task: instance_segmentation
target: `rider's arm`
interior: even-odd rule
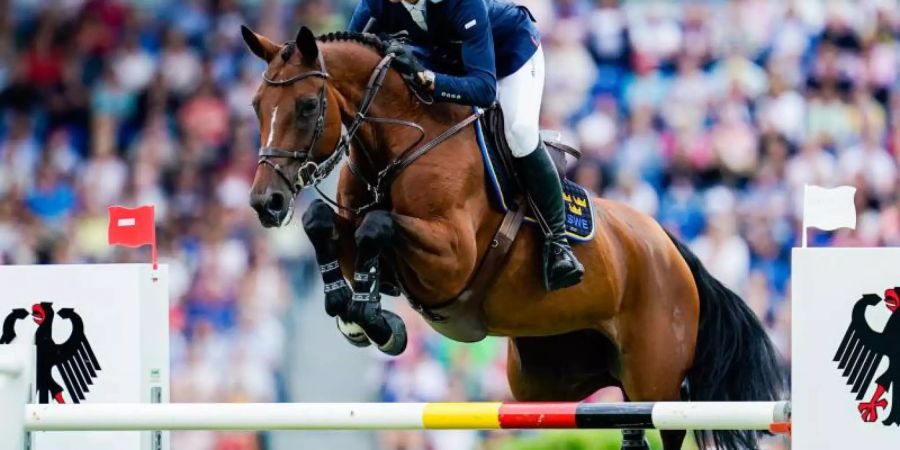
[[[361,0],[356,7],[349,23],[348,30],[352,32],[362,32],[368,22],[374,15],[367,0]],[[377,24],[371,29],[367,31],[374,32],[377,25]]]
[[[452,22],[462,40],[462,60],[464,76],[453,76],[445,74],[435,74],[435,99],[438,100],[482,107],[489,107],[496,100],[496,78],[495,59],[492,33],[485,0],[458,0],[456,8],[449,8]]]

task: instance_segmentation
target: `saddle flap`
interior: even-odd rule
[[[487,139],[487,144],[495,150],[501,159],[512,158],[512,152],[506,139],[504,128],[504,115],[498,103],[485,110],[481,120],[484,134]],[[564,155],[571,151],[572,155],[580,159],[580,152],[562,144],[559,139],[559,133],[547,130],[541,132],[541,137],[554,163],[561,180],[565,178],[565,174],[567,170],[567,161]],[[514,173],[514,168],[504,160],[507,172]]]
[[[494,193],[495,204],[501,211],[506,212],[520,194],[519,186],[515,179],[515,172],[510,148],[505,138],[503,114],[498,104],[486,110],[476,126],[478,142],[485,163],[486,183]],[[594,230],[594,211],[590,193],[584,188],[566,178],[567,154],[579,159],[581,153],[573,148],[559,142],[558,135],[555,137],[545,132],[541,136],[554,163],[563,187],[563,197],[566,207],[566,225],[568,236],[573,243],[587,241],[593,238]],[[525,219],[532,223],[536,222],[530,212]]]

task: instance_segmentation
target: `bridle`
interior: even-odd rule
[[[323,199],[337,208],[359,215],[382,205],[387,197],[387,189],[398,174],[422,156],[481,117],[483,112],[479,109],[460,122],[424,144],[420,145],[427,133],[419,124],[407,120],[367,116],[368,111],[382,86],[390,68],[394,55],[386,54],[374,69],[369,79],[362,99],[353,120],[342,133],[331,154],[324,160],[318,163],[313,160],[312,155],[324,130],[327,111],[326,89],[329,77],[321,50],[317,57],[320,70],[309,71],[281,80],[273,80],[263,73],[263,80],[267,85],[277,87],[287,86],[308,78],[319,78],[323,80],[318,97],[319,113],[309,145],[298,150],[288,150],[267,146],[259,147],[258,165],[266,165],[273,169],[289,187],[293,196],[308,187],[314,187]],[[349,207],[340,204],[323,193],[318,186],[349,152],[351,141],[363,148],[356,136],[359,129],[366,122],[405,126],[420,132],[418,138],[400,156],[378,172],[374,182],[370,181],[356,166],[352,159],[348,158],[349,171],[366,186],[372,197],[370,202],[358,207]],[[301,165],[295,176],[290,176],[280,164],[270,158],[284,158],[290,161],[300,161]],[[431,103],[414,86],[410,86],[414,94],[427,105]]]
[[[314,161],[312,155],[324,130],[327,107],[327,100],[326,89],[329,76],[327,72],[323,55],[319,53],[318,58],[319,70],[304,72],[288,78],[276,80],[271,78],[264,72],[262,78],[267,85],[277,87],[289,86],[308,78],[321,78],[323,81],[318,93],[318,110],[320,114],[317,118],[311,141],[307,147],[295,150],[287,150],[269,146],[261,146],[258,155],[258,165],[268,165],[287,185],[294,196],[303,189],[311,185],[316,185],[330,173],[340,160],[341,155],[335,152],[319,164]],[[280,164],[273,162],[270,158],[285,158],[292,161],[301,161],[301,166],[296,175],[290,176]]]

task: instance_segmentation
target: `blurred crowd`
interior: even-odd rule
[[[171,310],[172,400],[180,402],[244,401],[266,402],[286,399],[283,374],[287,310],[296,288],[303,285],[302,274],[309,260],[291,235],[286,238],[264,234],[247,200],[256,163],[257,129],[250,102],[261,69],[248,57],[237,35],[243,18],[235,2],[138,2],[105,0],[19,1],[0,1],[0,235],[0,257],[5,264],[122,262],[148,262],[148,250],[114,250],[106,245],[106,206],[154,204],[156,211],[160,261],[169,265]],[[251,450],[265,445],[258,435],[245,433],[219,434],[201,432],[174,434],[174,449]]]
[[[547,61],[542,127],[561,131],[565,141],[577,144],[585,155],[569,176],[605,197],[622,201],[654,217],[691,246],[715,276],[742,295],[764,323],[786,361],[785,376],[790,362],[790,249],[799,245],[803,185],[856,186],[857,229],[826,233],[810,231],[810,246],[898,246],[900,240],[900,94],[897,90],[900,65],[900,4],[894,1],[774,1],[766,0],[670,2],[599,0],[521,0],[537,17]],[[505,395],[505,340],[490,340],[474,346],[457,346],[427,331],[407,355],[386,364],[383,376],[385,400],[427,401],[464,399],[495,400]],[[458,432],[449,439],[390,432],[385,439],[389,448],[473,448],[479,434]],[[597,393],[595,400],[621,400],[620,393],[613,389]],[[779,448],[785,443],[775,439],[768,448]]]
[[[246,23],[277,40],[292,35],[301,23],[320,33],[344,27],[355,2],[347,0],[0,0],[0,259],[9,264],[145,261],[145,251],[110,249],[105,243],[106,205],[156,205],[161,260],[171,265],[173,401],[271,401],[285,399],[283,370],[289,302],[298,296],[321,297],[310,289],[314,261],[298,227],[264,234],[246,200],[257,160],[258,126],[250,104],[263,66],[243,48],[238,25]],[[893,0],[826,1],[776,0],[706,1],[521,0],[537,17],[548,65],[542,125],[557,130],[586,154],[570,176],[601,195],[622,201],[658,218],[667,228],[687,241],[717,277],[739,292],[763,320],[789,363],[790,297],[790,248],[798,244],[802,185],[850,185],[857,187],[858,229],[810,235],[812,246],[900,246],[900,94],[895,93],[900,60],[900,6]],[[499,400],[508,396],[502,339],[464,346],[441,339],[410,315],[414,338],[406,355],[384,363],[379,382],[382,401]],[[235,450],[265,448],[265,440],[251,434],[177,434],[175,448]],[[385,433],[381,437],[385,448],[476,448],[477,433],[461,432],[435,439],[421,434]],[[618,392],[600,392],[597,399],[617,399]]]

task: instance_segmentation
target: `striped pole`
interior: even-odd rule
[[[128,431],[151,430],[314,430],[443,429],[644,429],[677,430],[693,429],[716,430],[769,430],[790,420],[790,406],[788,402],[663,402],[659,403],[313,403],[235,404],[89,404],[67,405],[27,405],[25,409],[25,428],[29,431]]]

